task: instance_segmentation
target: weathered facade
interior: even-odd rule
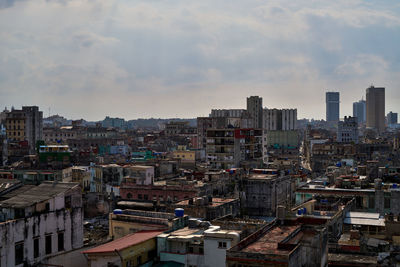
[[[25,191],[18,189],[23,192],[15,195],[11,192],[3,196],[3,198],[9,198],[0,202],[1,211],[0,216],[2,223],[0,223],[0,235],[2,238],[0,242],[1,266],[32,266],[44,261],[50,257],[66,251],[79,248],[83,246],[83,216],[81,190],[78,184],[70,183],[57,183],[45,182],[38,186],[30,187]]]

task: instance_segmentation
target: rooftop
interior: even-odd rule
[[[213,202],[209,202],[207,206],[216,207],[222,205],[226,203],[232,202],[237,200],[238,199],[228,198],[214,198],[213,196],[212,201]],[[189,204],[189,200],[183,200],[179,202],[174,205],[181,206],[188,206]],[[191,206],[196,206],[196,204],[194,204]],[[203,204],[202,206],[204,206]]]
[[[82,252],[84,254],[104,253],[108,253],[116,251],[120,251],[131,246],[133,246],[144,242],[156,237],[158,235],[162,233],[162,231],[139,231],[141,232],[134,233],[115,240],[104,244],[93,248]]]
[[[19,180],[15,179],[0,179],[0,194],[8,193],[6,192],[13,189],[11,188],[16,188],[22,185],[22,184]]]
[[[285,226],[278,226],[274,227],[269,231],[254,242],[253,242],[241,250],[243,252],[253,253],[268,254],[287,254],[289,251],[278,248],[279,243],[286,242],[284,243],[295,244],[301,239],[302,233],[300,230],[301,226],[297,225],[293,225],[289,226],[283,225]],[[291,235],[295,235],[291,237]]]
[[[380,226],[384,227],[385,225],[385,219],[380,217],[379,213],[358,212],[347,212],[344,221],[345,224],[363,225]]]
[[[44,182],[37,186],[32,187],[25,191],[6,200],[0,202],[0,208],[23,208],[31,206],[37,203],[39,203],[49,199],[59,194],[67,191],[75,187],[80,186],[76,183],[66,183],[60,182],[56,183],[50,182]]]

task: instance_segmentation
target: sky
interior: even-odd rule
[[[339,91],[341,99],[340,116],[352,115],[352,103],[365,97],[365,89],[371,85],[386,88],[386,111],[400,112],[400,1],[337,0],[333,1],[294,0],[185,0],[114,0],[0,0],[0,108],[25,105],[39,105],[45,116],[57,114],[74,119],[100,120],[107,116],[129,119],[154,117],[159,118],[208,116],[212,108],[246,108],[246,96],[255,95],[263,96],[263,106],[270,108],[298,108],[298,118],[325,119],[325,91]]]

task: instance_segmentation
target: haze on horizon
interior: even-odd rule
[[[386,88],[386,111],[400,112],[400,1],[294,1],[286,0],[260,1],[256,0],[242,1],[194,1],[64,0],[0,0],[0,108],[25,105],[38,105],[47,117],[49,106],[52,113],[75,119],[100,120],[107,116],[129,119],[157,117],[167,118],[207,116],[212,108],[246,108],[246,96],[257,95],[263,97],[263,105],[270,108],[298,108],[298,118],[325,118],[325,91],[339,91],[341,95],[341,117],[352,114],[352,103],[365,97],[365,89],[372,84]]]

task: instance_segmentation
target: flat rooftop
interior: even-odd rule
[[[199,205],[201,206],[205,206],[216,207],[222,205],[226,203],[232,202],[237,200],[238,199],[228,198],[212,198],[212,202],[210,203],[209,201],[208,205]],[[183,206],[189,206],[189,202],[189,200],[183,200],[179,202],[174,205]],[[190,206],[198,206],[194,203],[195,204],[191,205]]]
[[[303,234],[300,230],[299,232],[301,226],[297,225],[293,225],[289,226],[275,226],[269,231],[254,242],[253,242],[241,250],[241,252],[253,253],[266,254],[276,254],[283,255],[288,254],[288,250],[279,249],[277,244],[284,242],[288,244],[296,244],[301,238]],[[293,233],[294,237],[290,237]]]

